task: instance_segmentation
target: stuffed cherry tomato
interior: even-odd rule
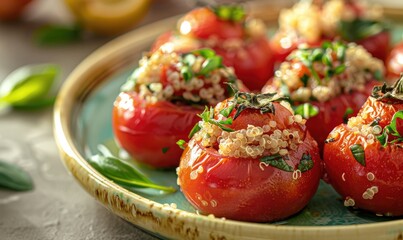
[[[270,47],[266,36],[266,32],[264,24],[261,20],[246,18],[244,10],[239,6],[232,6],[205,7],[193,10],[184,16],[178,23],[177,30],[166,33],[160,36],[155,42],[151,51],[161,48],[167,51],[187,51],[203,47],[213,48],[223,59],[224,65],[234,67],[236,74],[250,90],[260,90],[266,81],[273,75],[274,63]]]
[[[280,98],[273,94],[262,94],[256,95],[247,93],[237,92],[234,97],[220,103],[214,108],[207,109],[200,115],[202,119],[191,132],[193,136],[184,150],[178,170],[178,182],[182,191],[191,204],[202,213],[236,220],[258,222],[269,222],[286,218],[296,213],[305,207],[316,191],[321,177],[321,164],[317,144],[309,134],[304,124],[305,120],[299,115],[293,115],[292,110],[287,102],[279,103]]]
[[[393,78],[395,78],[399,76],[403,71],[403,42],[402,42],[393,47],[393,48],[389,54],[386,62],[387,72],[388,70],[388,75]]]
[[[401,198],[403,194],[403,79],[401,78],[394,86],[390,87],[383,86],[375,87],[373,92],[356,117],[350,118],[347,124],[338,125],[330,134],[324,149],[324,161],[328,181],[344,199],[344,205],[348,207],[354,207],[370,211],[374,213],[389,216],[403,216],[403,202]]]
[[[216,55],[214,51],[209,49],[203,49],[179,55],[175,53],[165,53],[158,50],[149,56],[145,56],[140,62],[140,67],[133,74],[124,86],[122,91],[115,101],[113,111],[113,128],[115,136],[120,146],[128,152],[135,160],[152,166],[165,168],[178,166],[182,151],[175,143],[180,139],[186,139],[189,131],[198,120],[197,114],[201,113],[204,105],[213,105],[232,95],[226,82],[235,83],[236,79],[231,68],[226,68],[222,63],[222,58]]]
[[[319,44],[326,39],[331,40],[331,39],[340,38],[348,42],[355,42],[363,46],[375,57],[384,61],[389,50],[390,40],[390,33],[387,26],[383,21],[383,12],[380,6],[364,4],[359,1],[330,0],[325,2],[319,1],[301,1],[295,4],[292,8],[288,9],[282,10],[279,17],[279,29],[270,42],[276,61],[281,62],[285,60],[286,56],[298,47],[298,44],[304,43],[313,46]]]
[[[268,83],[262,91],[280,91],[284,95],[289,96],[297,112],[308,119],[307,126],[314,139],[318,142],[320,149],[323,149],[324,142],[329,132],[349,115],[357,112],[370,94],[373,86],[377,83],[375,80],[379,80],[383,78],[384,72],[384,67],[382,61],[373,57],[361,46],[351,43],[347,45],[340,42],[324,42],[321,47],[309,48],[302,48],[295,51],[289,56],[288,60],[282,63],[276,73],[273,81]]]

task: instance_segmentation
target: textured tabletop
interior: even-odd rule
[[[45,240],[52,239],[154,239],[150,234],[146,233],[109,212],[86,193],[66,170],[61,162],[53,136],[52,129],[52,108],[38,111],[14,111],[0,115],[0,159],[17,164],[29,172],[33,179],[35,186],[34,190],[26,192],[16,192],[0,189],[0,240],[31,239]],[[40,47],[34,44],[32,40],[32,31],[46,21],[65,23],[71,20],[62,0],[37,0],[30,7],[23,21],[16,23],[8,24],[0,23],[0,81],[8,74],[15,69],[26,64],[45,63],[55,63],[61,66],[63,80],[77,64],[94,50],[112,39],[110,38],[91,38],[75,43],[62,46]],[[187,11],[191,7],[182,0],[153,0],[151,10],[147,17],[140,23],[142,25]]]

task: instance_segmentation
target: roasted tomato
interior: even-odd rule
[[[344,205],[348,207],[354,207],[388,216],[403,216],[403,202],[401,198],[403,194],[403,79],[400,79],[393,87],[376,87],[356,117],[350,118],[347,124],[339,125],[330,133],[324,148],[324,162],[328,181],[344,199]]]
[[[220,103],[214,108],[207,109],[200,115],[202,119],[191,132],[193,136],[184,150],[178,170],[178,182],[182,191],[191,204],[202,213],[236,220],[258,222],[268,222],[287,218],[304,208],[316,191],[321,177],[321,161],[319,156],[317,144],[309,134],[304,124],[305,120],[299,115],[292,115],[292,110],[287,102],[279,103],[280,98],[273,94],[262,94],[256,95],[247,93],[237,92],[234,97]]]
[[[203,49],[180,55],[173,53],[166,53],[158,50],[149,56],[145,56],[140,62],[140,66],[123,87],[123,91],[115,101],[113,111],[113,128],[116,139],[121,147],[127,151],[135,160],[155,167],[166,168],[178,166],[182,151],[175,143],[180,139],[186,139],[189,132],[198,119],[197,114],[202,112],[204,105],[213,105],[231,96],[232,92],[226,84],[226,82],[238,84],[232,70],[222,65],[222,58],[216,55],[214,51],[209,49]]]
[[[323,149],[323,145],[328,133],[350,115],[357,112],[370,94],[373,86],[377,83],[375,80],[379,80],[383,78],[384,72],[384,66],[381,60],[374,58],[361,46],[351,43],[347,45],[340,42],[324,42],[321,47],[303,48],[296,50],[289,56],[289,60],[282,63],[276,73],[276,76],[263,88],[263,92],[280,91],[284,95],[289,96],[292,103],[296,109],[296,113],[301,114],[304,118],[308,119],[307,126],[314,139],[318,142],[320,149]]]
[[[394,76],[395,78],[398,77],[403,71],[403,42],[402,42],[393,47],[387,58],[386,65],[388,73],[389,76],[393,78]]]
[[[176,31],[171,31],[160,36],[153,45],[152,51],[162,48],[166,51],[172,51],[181,52],[206,47],[214,49],[219,55],[223,57],[224,64],[234,68],[236,74],[250,90],[260,90],[264,84],[273,74],[274,65],[273,58],[266,34],[264,23],[257,19],[251,19],[245,18],[245,12],[240,6],[233,5],[229,6],[220,6],[213,8],[204,7],[193,10],[184,16],[178,23]]]
[[[383,21],[383,16],[382,11],[378,6],[363,4],[359,1],[329,0],[331,1],[311,1],[309,2],[301,1],[295,4],[292,8],[283,10],[280,14],[279,19],[279,29],[270,42],[271,47],[275,57],[275,62],[282,62],[286,57],[290,53],[297,48],[299,44],[304,43],[310,46],[314,46],[326,40],[339,39],[349,42],[355,42],[363,46],[375,57],[385,61],[390,45],[390,33],[387,26]]]

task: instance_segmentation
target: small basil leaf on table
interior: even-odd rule
[[[58,84],[56,80],[61,69],[56,65],[52,64],[42,64],[40,65],[28,65],[17,69],[6,77],[0,84],[0,103],[17,108],[27,109],[31,109],[48,106],[53,104],[57,91]]]
[[[14,190],[21,191],[29,190],[33,189],[33,182],[29,174],[22,169],[16,165],[12,164],[2,161],[0,161],[0,187],[2,187]]]
[[[45,26],[38,28],[34,33],[33,37],[35,42],[40,45],[59,45],[77,41],[82,38],[82,29],[77,25],[72,26],[54,25],[45,25]]]
[[[109,156],[104,156],[99,154],[95,155],[88,159],[89,164],[93,167],[103,175],[109,179],[121,185],[130,187],[143,188],[151,188],[168,192],[175,192],[176,188],[159,185],[154,183],[143,174],[128,164],[121,160],[115,157]]]

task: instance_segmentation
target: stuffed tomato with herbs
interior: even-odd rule
[[[289,96],[292,104],[295,108],[296,113],[300,114],[308,120],[306,124],[312,136],[318,143],[321,150],[329,132],[336,126],[346,120],[349,115],[357,112],[371,93],[372,87],[377,84],[377,80],[383,79],[384,71],[384,66],[382,61],[373,57],[361,46],[354,43],[346,44],[337,41],[333,42],[324,42],[321,47],[301,48],[292,52],[285,62],[281,63],[272,81],[264,87],[263,92],[272,91],[280,91],[284,96]]]
[[[327,180],[344,199],[344,206],[363,209],[378,214],[389,216],[403,216],[403,203],[402,199],[403,193],[403,77],[391,87],[385,85],[375,87],[373,92],[356,117],[350,118],[347,124],[339,125],[330,133],[324,148],[324,161],[327,174]]]
[[[279,29],[270,42],[276,61],[281,62],[294,50],[302,43],[312,46],[320,45],[324,40],[339,39],[349,42],[355,42],[361,45],[375,57],[385,61],[389,49],[391,36],[387,25],[383,19],[383,11],[381,6],[375,5],[370,5],[362,1],[330,0],[328,1],[300,1],[291,8],[282,10],[279,17]]]
[[[166,168],[178,166],[182,151],[175,143],[180,139],[186,139],[190,130],[198,120],[197,114],[201,113],[205,105],[213,105],[232,95],[232,91],[226,83],[238,84],[232,69],[225,67],[222,63],[222,58],[216,55],[214,51],[209,49],[201,49],[187,53],[180,54],[157,51],[150,55],[145,56],[140,61],[140,66],[136,69],[123,87],[122,91],[114,102],[113,113],[113,131],[119,145],[124,149],[137,161],[156,167]]]
[[[288,102],[279,102],[283,98],[271,93],[256,95],[252,93],[237,92],[234,97],[221,102],[214,108],[208,108],[199,116],[203,119],[196,124],[191,133],[192,137],[188,143],[179,142],[185,148],[178,170],[178,182],[184,195],[192,205],[202,213],[236,220],[256,222],[270,222],[286,218],[298,212],[305,207],[316,191],[321,177],[321,163],[317,144],[309,134],[305,125],[305,120],[299,115],[293,114]]]
[[[214,7],[206,7],[194,9],[178,21],[177,29],[162,35],[156,40],[153,46],[153,50],[160,49],[167,51],[178,51],[180,52],[205,47],[214,49],[218,55],[222,56],[225,65],[233,67],[238,78],[251,90],[260,90],[266,81],[273,76],[274,64],[272,55],[268,40],[266,37],[266,28],[264,24],[261,20],[247,17],[243,8],[238,5],[221,5]]]

